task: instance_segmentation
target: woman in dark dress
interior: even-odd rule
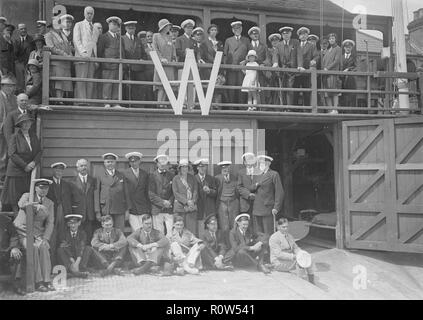
[[[9,158],[8,163],[4,188],[1,197],[1,203],[11,205],[16,215],[18,212],[18,202],[20,198],[24,193],[29,192],[31,179],[31,173],[32,171],[40,161],[41,151],[40,141],[36,135],[30,131],[31,125],[34,120],[29,114],[21,114],[16,122],[17,131],[14,133],[9,142],[8,153]]]
[[[328,35],[329,46],[326,52],[323,57],[322,62],[322,69],[326,71],[340,71],[341,66],[342,62],[342,49],[338,46],[337,42],[337,38],[336,34],[332,33]],[[323,77],[323,89],[340,89],[342,84],[338,75],[327,75]],[[338,107],[339,92],[325,92],[326,106],[333,107]],[[332,114],[336,114],[339,112],[335,109],[328,112]]]

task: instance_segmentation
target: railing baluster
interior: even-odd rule
[[[43,56],[43,63],[42,84],[42,103],[43,105],[47,105],[49,104],[49,100],[50,74],[50,61],[51,53],[48,51],[44,51]]]
[[[316,68],[311,68],[311,88],[312,90],[311,95],[311,99],[312,113],[318,113],[318,104],[317,79],[317,72]]]
[[[370,110],[371,106],[371,77],[369,74],[367,77],[367,101],[368,107]]]
[[[118,92],[118,100],[123,100],[122,97],[122,89],[123,71],[123,64],[121,59],[120,58],[119,67],[119,72],[118,79],[119,77]]]
[[[420,92],[418,101],[419,109],[420,113],[423,114],[423,72],[418,72],[418,79],[417,84],[418,82],[418,87],[417,91],[419,91]]]

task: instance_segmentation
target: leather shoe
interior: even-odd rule
[[[258,270],[264,273],[265,274],[270,274],[271,272],[267,267],[262,264],[259,264],[258,266]]]
[[[171,276],[172,274],[172,269],[173,269],[171,264],[167,262],[165,262],[163,267],[163,271],[162,276]]]
[[[120,268],[114,268],[113,273],[116,275],[123,276],[124,274],[123,270]]]
[[[41,292],[46,292],[49,290],[43,285],[45,284],[40,284],[36,285],[36,291]]]
[[[50,283],[45,283],[45,287],[46,287],[48,291],[56,291],[56,290],[52,284]]]
[[[24,290],[20,287],[15,287],[14,290],[17,295],[24,296],[26,295],[26,291]]]

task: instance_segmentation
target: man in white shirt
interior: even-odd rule
[[[73,32],[73,39],[75,50],[75,56],[88,58],[97,56],[97,41],[99,36],[98,29],[94,28],[93,22],[94,10],[92,7],[85,7],[84,12],[84,20],[76,23]],[[83,78],[93,78],[95,69],[95,62],[87,62],[81,61],[75,63],[75,69],[76,77]],[[93,97],[93,82],[77,82],[75,88],[75,98],[80,99],[89,99]],[[78,102],[82,104],[82,101]]]

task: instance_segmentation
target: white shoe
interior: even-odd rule
[[[123,108],[119,105],[114,105],[113,108]]]
[[[183,267],[186,272],[190,274],[197,275],[199,274],[199,270],[197,268],[189,266],[188,263],[184,263]]]
[[[338,114],[338,111],[336,110],[332,110],[328,113],[331,114]]]
[[[110,104],[107,104],[103,107],[108,108],[112,107],[111,106]]]

